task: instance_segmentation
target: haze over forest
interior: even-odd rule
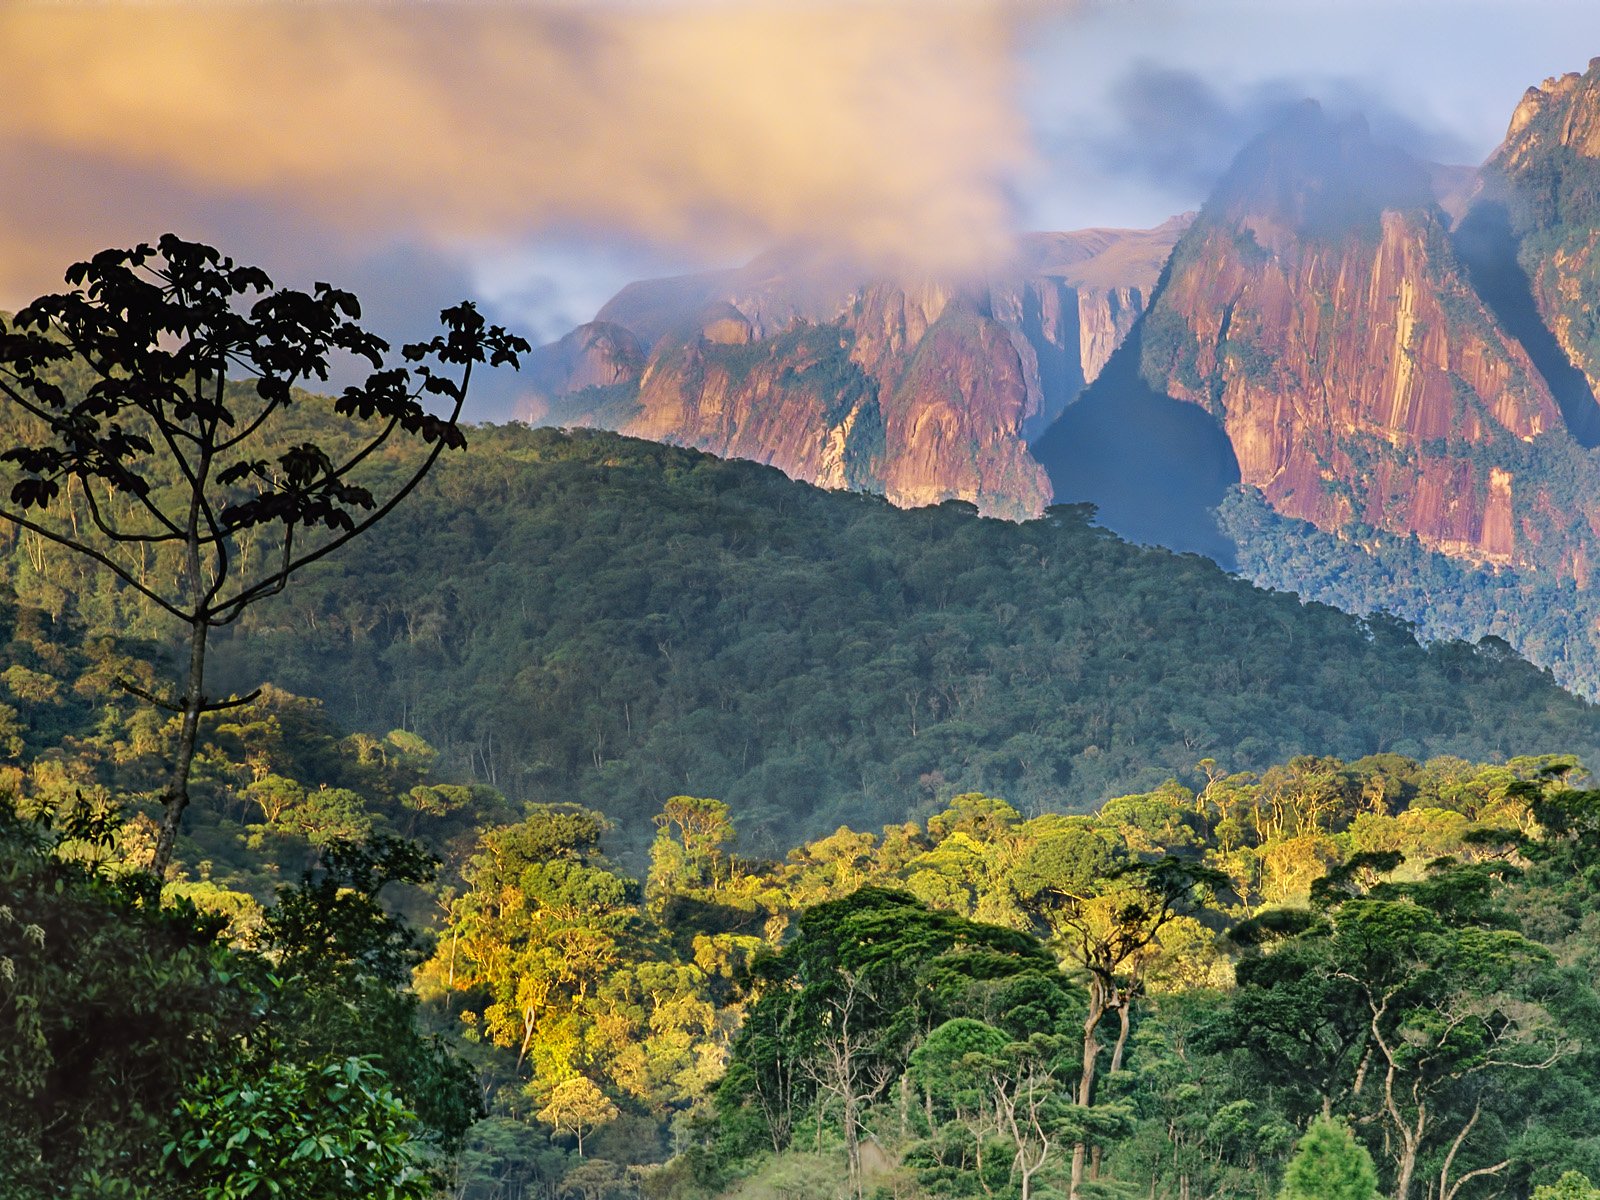
[[[1597,1200],[1600,1176],[1600,56],[1600,12],[1589,3],[903,0],[527,0],[511,4],[15,4],[0,11],[8,59],[0,101],[0,703],[0,1200],[118,1196],[170,1200]]]

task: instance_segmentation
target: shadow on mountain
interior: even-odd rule
[[[1041,391],[1046,400],[1039,415],[1024,424],[1023,435],[1031,441],[1046,434],[1050,425],[1083,390],[1086,384],[1081,362],[1081,324],[1077,300],[1061,283],[1056,283],[1062,326],[1058,337],[1054,339],[1047,335],[1045,318],[1039,293],[1033,287],[1022,289],[1022,330],[1025,338],[1034,349],[1038,364]]]
[[[1152,389],[1140,374],[1142,320],[1089,387],[1030,448],[1050,476],[1056,503],[1092,502],[1098,508],[1098,522],[1128,540],[1206,555],[1227,569],[1234,566],[1234,546],[1217,527],[1213,510],[1240,479],[1238,463],[1228,440],[1211,416],[1194,404],[1177,401]]]
[[[1600,407],[1582,371],[1575,367],[1537,311],[1528,277],[1517,259],[1517,247],[1506,206],[1497,202],[1480,202],[1469,211],[1453,235],[1453,246],[1467,271],[1469,280],[1503,327],[1519,341],[1556,399],[1570,434],[1585,448],[1600,446]]]

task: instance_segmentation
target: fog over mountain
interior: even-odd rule
[[[955,0],[846,6],[838,0],[656,0],[652,3],[523,1],[497,5],[13,5],[0,14],[0,33],[20,51],[0,88],[0,142],[14,167],[0,186],[0,309],[58,286],[65,264],[110,244],[131,244],[168,228],[215,242],[301,286],[324,276],[360,289],[397,339],[424,327],[440,305],[470,293],[541,341],[560,336],[631,279],[734,266],[789,240],[825,238],[876,264],[910,260],[939,269],[986,258],[1019,230],[1151,226],[1200,204],[1218,169],[1285,104],[1313,95],[1332,111],[1366,110],[1378,133],[1430,158],[1474,162],[1489,152],[1520,89],[1588,39],[1600,45],[1600,12],[1578,0],[1519,5],[1479,0],[1406,6],[1213,0]],[[507,379],[479,395],[478,416],[505,418],[519,390]]]

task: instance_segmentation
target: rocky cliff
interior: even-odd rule
[[[597,426],[775,465],[797,478],[829,486],[880,492],[897,504],[916,505],[960,498],[1000,517],[1036,516],[1052,498],[1048,477],[1027,448],[1100,372],[1142,312],[1168,253],[1188,222],[1177,218],[1152,231],[1102,230],[1033,235],[1019,241],[1014,260],[987,280],[963,283],[941,279],[864,280],[840,263],[792,253],[767,255],[737,270],[631,284],[605,305],[595,320],[534,354],[529,377],[534,388],[518,415],[535,423]]]
[[[1572,546],[1570,497],[1556,497],[1551,478],[1574,467],[1574,444],[1560,402],[1521,338],[1475,285],[1475,264],[1462,255],[1434,191],[1436,172],[1374,142],[1361,121],[1333,122],[1313,106],[1246,149],[1178,246],[1142,331],[1140,371],[1150,388],[1210,411],[1228,436],[1244,484],[1257,488],[1276,512],[1332,530],[1363,526],[1417,539],[1440,552],[1482,563],[1560,566],[1571,575],[1585,572],[1592,533],[1581,528]]]
[[[1600,59],[1594,59],[1586,72],[1547,79],[1541,87],[1529,88],[1512,117],[1505,142],[1485,165],[1483,195],[1485,206],[1504,206],[1504,215],[1490,209],[1495,219],[1504,221],[1538,316],[1554,337],[1555,371],[1575,368],[1583,377],[1567,382],[1563,401],[1575,433],[1588,445],[1600,444],[1600,409],[1594,398],[1600,387]]]

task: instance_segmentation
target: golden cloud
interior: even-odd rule
[[[1015,37],[1025,7],[1002,0],[846,0],[576,4],[529,0],[520,4],[366,4],[13,5],[1,9],[0,148],[25,174],[0,187],[0,219],[8,228],[0,254],[0,286],[50,252],[57,237],[114,231],[163,208],[167,191],[176,217],[244,204],[368,235],[422,236],[441,244],[517,238],[555,229],[613,230],[663,243],[727,253],[781,240],[821,238],[882,259],[957,266],[990,252],[1009,231],[1006,185],[1028,161],[1027,133],[1015,102]]]

